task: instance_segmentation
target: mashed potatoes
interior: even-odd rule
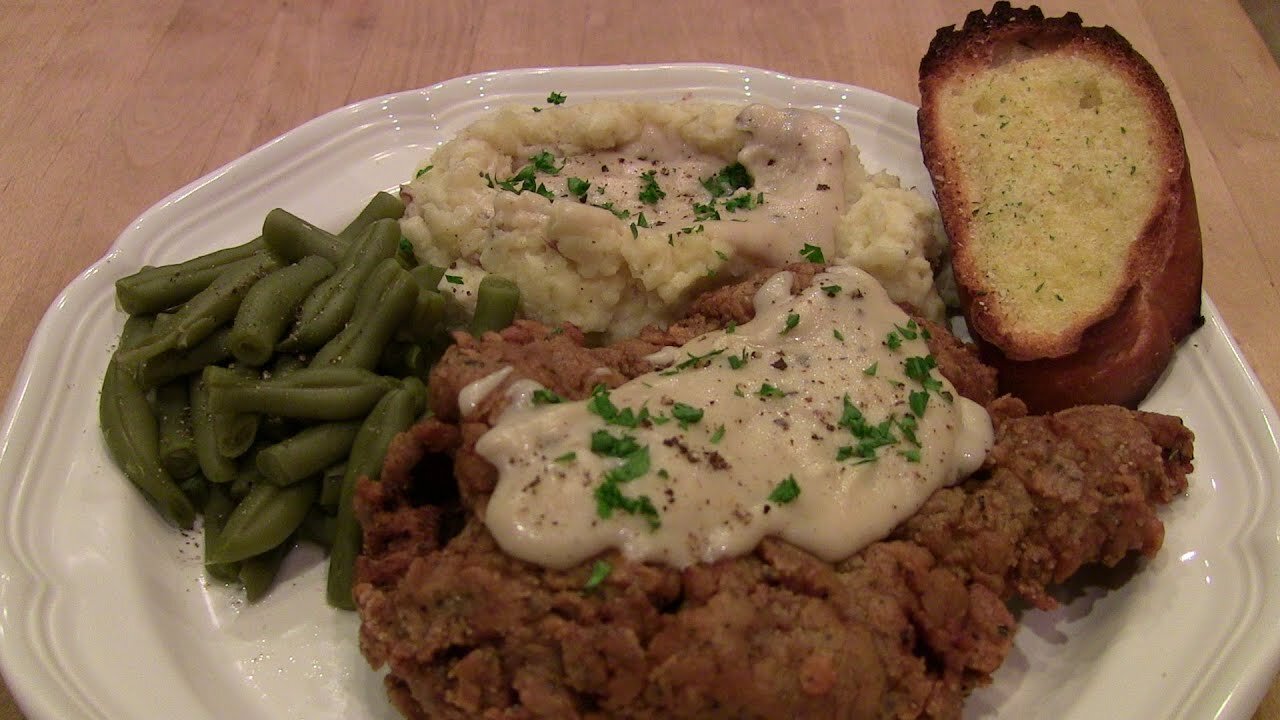
[[[514,279],[521,289],[523,315],[548,323],[567,321],[611,339],[631,335],[646,323],[668,323],[699,292],[735,280],[755,268],[817,258],[861,267],[882,283],[895,301],[910,303],[932,318],[944,313],[933,278],[946,245],[934,206],[887,174],[868,175],[845,129],[815,112],[759,105],[599,102],[572,105],[504,108],[481,119],[435,151],[427,168],[403,189],[410,201],[401,227],[421,260],[450,268],[448,288],[465,307],[474,303],[474,285],[488,272]]]

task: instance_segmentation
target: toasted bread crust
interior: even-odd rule
[[[924,159],[932,177],[945,228],[953,245],[953,263],[962,312],[987,361],[1001,369],[1002,390],[1019,395],[1037,412],[1088,403],[1113,403],[1134,406],[1150,390],[1171,358],[1174,346],[1199,324],[1202,267],[1200,233],[1191,178],[1181,130],[1165,87],[1151,66],[1111,27],[1086,27],[1075,13],[1047,19],[1036,6],[1021,10],[999,1],[989,13],[971,12],[962,29],[940,28],[920,66],[921,107],[919,121]],[[950,83],[963,82],[974,73],[1018,56],[1060,53],[1104,64],[1121,76],[1145,104],[1157,131],[1152,149],[1163,172],[1156,198],[1138,236],[1129,244],[1122,281],[1108,287],[1110,296],[1097,310],[1044,333],[1031,333],[1007,323],[998,290],[977,266],[972,247],[981,241],[970,221],[970,199],[941,131],[944,126],[937,98]]]

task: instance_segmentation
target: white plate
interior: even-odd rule
[[[280,205],[325,227],[339,227],[375,190],[393,188],[435,147],[491,107],[511,102],[539,105],[553,89],[574,101],[589,97],[673,99],[686,95],[730,101],[761,101],[818,109],[847,125],[871,170],[888,168],[913,186],[929,187],[918,149],[914,107],[868,90],[741,67],[675,65],[506,71],[482,74],[355,104],[316,119],[171,195],[128,227],[108,254],[63,291],[39,326],[7,403],[0,448],[0,660],[9,685],[31,720],[73,718],[394,718],[377,677],[358,655],[355,616],[327,609],[322,600],[323,564],[315,555],[291,558],[283,585],[254,607],[203,580],[198,537],[178,535],[157,518],[109,462],[97,426],[97,387],[124,316],[114,308],[112,282],[146,264],[173,262],[254,237],[267,210]],[[1014,651],[991,685],[971,697],[966,717],[1247,718],[1259,701],[1280,661],[1280,506],[1272,483],[1280,476],[1276,413],[1206,298],[1207,323],[1184,347],[1145,407],[1183,416],[1197,435],[1197,466],[1188,494],[1162,513],[1168,529],[1163,551],[1118,589],[1087,589],[1056,613],[1025,613]]]

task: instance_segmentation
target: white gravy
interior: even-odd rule
[[[749,135],[737,158],[753,179],[753,186],[716,200],[701,183],[726,168],[724,159],[694,149],[673,130],[646,127],[637,139],[611,150],[567,154],[558,176],[584,179],[591,183],[584,202],[626,214],[625,222],[636,222],[642,212],[646,219],[635,231],[675,234],[700,227],[714,231],[733,251],[760,266],[777,266],[801,260],[799,253],[806,243],[820,248],[828,256],[833,256],[836,224],[844,211],[845,157],[853,149],[846,129],[816,112],[751,104],[738,113],[737,126]],[[638,201],[648,173],[664,195],[653,202]],[[747,194],[760,201],[732,211],[727,201]],[[694,210],[699,205],[714,207],[720,219],[708,219]]]
[[[612,547],[633,559],[681,567],[749,553],[765,536],[778,536],[830,561],[839,561],[886,534],[937,489],[978,469],[992,442],[992,425],[985,409],[962,397],[929,364],[925,339],[873,278],[854,267],[830,267],[800,294],[791,295],[792,273],[775,274],[755,295],[756,318],[738,327],[709,333],[650,359],[667,365],[588,401],[536,404],[529,380],[511,384],[509,408],[476,445],[476,450],[499,470],[499,480],[483,519],[500,546],[512,556],[551,568],[568,568]],[[467,388],[469,399],[497,389],[506,369]],[[609,404],[617,412],[648,417],[631,427],[607,422]],[[625,441],[601,454],[593,451],[593,432]]]

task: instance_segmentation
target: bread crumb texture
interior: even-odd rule
[[[1087,56],[1055,54],[1031,56],[984,68],[948,84],[938,97],[943,147],[961,174],[953,179],[970,214],[971,239],[964,249],[976,275],[1003,316],[1010,333],[1028,336],[1047,335],[1103,312],[1123,283],[1132,243],[1140,235],[1165,181],[1149,100],[1133,91],[1131,80],[1110,65]]]

